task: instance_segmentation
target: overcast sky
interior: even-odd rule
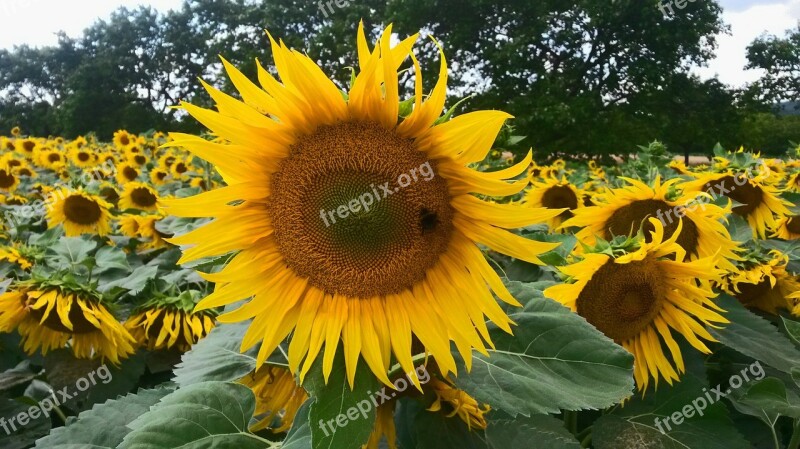
[[[0,17],[4,18],[0,31],[0,48],[6,48],[25,43],[31,45],[48,45],[56,43],[55,33],[62,29],[72,36],[77,36],[96,19],[109,17],[111,12],[120,6],[132,7],[141,4],[150,5],[162,11],[179,7],[183,0],[0,0]],[[720,35],[716,59],[708,67],[695,69],[704,79],[718,74],[721,81],[737,87],[758,78],[759,72],[743,70],[746,63],[745,48],[756,37],[765,32],[782,36],[785,30],[795,27],[800,19],[800,0],[721,0],[724,21],[731,26],[731,35]]]

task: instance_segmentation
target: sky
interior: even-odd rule
[[[77,36],[98,18],[108,18],[111,12],[121,6],[134,7],[140,4],[150,5],[161,11],[178,8],[183,0],[0,0],[0,17],[7,18],[0,29],[0,48],[10,48],[15,45],[26,44],[34,46],[51,45],[56,43],[56,32],[63,29],[69,36]],[[743,70],[746,63],[746,47],[753,39],[764,33],[782,36],[787,29],[796,27],[800,18],[800,0],[721,0],[724,21],[731,26],[731,34],[718,36],[719,47],[716,58],[710,62],[708,67],[700,67],[693,70],[703,78],[718,76],[723,83],[736,87],[740,87],[757,79],[761,74],[755,70]],[[675,9],[677,15],[681,10]]]

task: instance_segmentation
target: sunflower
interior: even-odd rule
[[[308,398],[306,391],[296,384],[294,376],[285,367],[270,365],[264,365],[238,381],[252,390],[256,399],[256,405],[255,414],[258,418],[258,422],[249,427],[253,433],[267,428],[276,434],[288,431],[292,424],[299,408]]]
[[[52,201],[48,205],[47,219],[50,229],[62,223],[67,237],[88,233],[102,236],[108,234],[110,230],[110,211],[111,205],[101,198],[84,191],[75,191],[64,188],[60,188],[51,194]]]
[[[14,175],[11,169],[7,166],[0,166],[0,191],[12,192],[16,189],[20,182],[18,177]]]
[[[192,187],[199,188],[202,190],[208,190],[206,184],[206,180],[201,177],[195,177],[190,180],[190,181],[189,185]]]
[[[163,215],[146,215],[142,216],[136,215],[127,215],[120,218],[120,230],[122,234],[132,238],[142,238],[148,240],[144,247],[147,248],[156,249],[169,246],[166,239],[172,236],[163,233],[156,228],[156,224],[163,218]]]
[[[181,352],[187,351],[196,343],[203,338],[213,329],[215,314],[209,311],[191,312],[194,305],[192,292],[185,292],[177,297],[169,298],[159,298],[151,300],[134,310],[130,318],[124,323],[124,327],[129,331],[139,345],[146,347],[149,351],[175,349]]]
[[[800,282],[786,271],[788,257],[777,251],[773,251],[767,256],[751,253],[746,261],[740,263],[739,270],[729,273],[722,285],[724,290],[738,299],[746,307],[758,309],[771,314],[777,314],[779,310],[793,310],[800,301],[795,300],[793,294],[800,291]]]
[[[54,171],[58,171],[62,169],[65,165],[65,158],[58,150],[54,150],[49,148],[44,148],[39,151],[38,161],[40,166]]]
[[[564,211],[547,222],[550,229],[555,230],[567,219],[573,217],[573,211],[583,206],[583,192],[573,184],[565,179],[550,178],[543,181],[532,181],[532,187],[525,196],[524,203],[538,209],[542,207],[550,209],[561,210]]]
[[[690,258],[718,257],[718,266],[728,269],[735,269],[729,259],[737,259],[736,251],[737,243],[731,240],[729,232],[722,223],[730,209],[710,204],[710,197],[706,194],[696,192],[681,194],[676,191],[676,186],[681,180],[677,178],[662,183],[658,176],[651,187],[640,181],[628,178],[622,178],[629,184],[621,188],[608,190],[605,194],[597,199],[596,205],[575,210],[575,216],[564,223],[563,228],[574,226],[583,228],[575,234],[580,241],[593,246],[597,237],[610,241],[616,235],[631,236],[637,233],[641,227],[647,239],[652,228],[648,223],[648,218],[653,217],[658,219],[662,224],[668,237],[673,236],[682,221],[681,235],[677,237],[677,243],[686,251]]]
[[[84,168],[89,167],[95,165],[96,157],[91,151],[85,148],[77,146],[73,146],[68,152],[69,159],[72,164],[80,168]]]
[[[786,240],[791,240],[800,239],[800,216],[794,215],[786,216],[780,218],[777,223],[775,232],[770,237]]]
[[[531,154],[515,166],[491,173],[476,172],[466,166],[484,159],[508,115],[498,111],[473,112],[436,125],[445,101],[447,70],[443,56],[438,82],[424,103],[419,66],[412,52],[416,34],[390,49],[391,27],[387,28],[371,51],[361,25],[358,34],[360,69],[346,98],[309,57],[271,40],[281,84],[259,65],[260,89],[223,59],[224,66],[243,98],[243,103],[207,85],[220,113],[184,103],[181,107],[230,143],[211,142],[197,136],[174,134],[169,146],[182,147],[213,164],[229,186],[183,199],[166,201],[169,214],[187,217],[215,217],[213,221],[170,242],[186,246],[181,263],[234,251],[238,252],[221,272],[202,275],[217,284],[216,291],[197,304],[200,311],[250,298],[243,306],[220,317],[221,323],[254,319],[242,342],[243,351],[262,341],[256,362],[259,367],[283,339],[292,334],[288,354],[290,371],[303,379],[324,346],[323,374],[328,379],[339,340],[343,341],[348,382],[352,385],[359,356],[387,386],[392,353],[407,372],[412,369],[412,343],[431,354],[445,373],[457,370],[449,347],[453,341],[470,368],[472,349],[485,353],[489,338],[485,324],[485,316],[509,333],[511,323],[492,295],[492,290],[502,301],[519,306],[475,243],[531,263],[541,263],[537,256],[559,245],[529,240],[506,230],[545,221],[560,212],[484,202],[471,193],[503,197],[522,191],[528,181],[505,182],[523,172],[531,162]],[[409,55],[416,70],[414,110],[399,123],[398,69]],[[368,195],[377,200],[367,206]],[[365,206],[354,204],[363,197]]]
[[[723,195],[741,204],[733,208],[732,212],[746,219],[752,229],[754,237],[764,239],[768,230],[775,230],[780,217],[792,214],[786,207],[791,204],[780,198],[778,190],[769,180],[770,174],[765,172],[752,176],[730,170],[722,173],[708,173],[698,174],[698,179],[685,183],[684,187],[687,192],[706,192],[712,195]]]
[[[667,166],[678,174],[683,175],[687,175],[691,173],[689,169],[683,161],[677,159],[673,159]]]
[[[800,192],[800,171],[796,171],[787,177],[786,182],[785,189],[792,192]]]
[[[157,168],[150,171],[149,176],[151,183],[156,186],[160,186],[166,184],[167,180],[169,176],[169,171],[165,170],[161,168]]]
[[[125,162],[116,165],[116,180],[120,185],[124,185],[130,182],[134,182],[138,180],[140,175],[140,172],[138,168],[132,164]]]
[[[26,204],[30,201],[27,198],[19,195],[9,194],[5,196],[3,201],[5,205],[20,206]]]
[[[575,311],[602,332],[633,354],[635,358],[634,375],[640,391],[646,390],[651,376],[657,385],[660,376],[670,384],[684,372],[683,358],[670,328],[679,333],[695,348],[704,353],[711,352],[698,337],[715,342],[704,326],[729,322],[717,312],[722,310],[711,301],[715,296],[710,287],[711,281],[718,281],[723,272],[715,268],[713,257],[684,262],[686,252],[678,243],[681,227],[681,223],[670,238],[665,240],[663,224],[655,218],[650,218],[651,231],[649,240],[638,238],[625,242],[629,247],[626,254],[617,255],[619,251],[588,252],[581,261],[558,269],[573,282],[552,286],[544,291],[545,296],[554,299]],[[673,359],[671,363],[663,351],[662,342],[668,347]]]
[[[19,126],[16,126],[12,128],[10,132],[12,136],[17,137],[21,134],[21,131]]]
[[[17,265],[25,271],[33,266],[32,262],[22,255],[18,249],[12,246],[0,246],[0,261],[6,261]]]
[[[159,197],[157,191],[148,185],[140,182],[129,182],[124,185],[123,191],[120,196],[118,204],[120,210],[136,209],[143,211],[157,211],[159,206]]]
[[[18,139],[16,143],[16,150],[23,154],[29,156],[33,155],[37,146],[37,142],[32,139]]]
[[[42,354],[68,346],[76,358],[92,358],[97,357],[109,360],[115,364],[134,352],[133,346],[134,340],[103,304],[102,298],[98,294],[81,289],[68,290],[50,285],[42,284],[43,288],[39,289],[32,283],[26,283],[17,290],[0,294],[0,332],[12,332],[15,328],[23,338],[23,350],[32,355],[41,348]]]
[[[119,130],[114,133],[113,138],[113,142],[116,147],[122,150],[124,150],[128,148],[135,143],[135,136],[133,136],[124,130]]]
[[[173,164],[170,165],[170,172],[174,179],[183,180],[187,177],[186,176],[188,171],[190,171],[190,166],[188,162],[183,160],[175,160]]]

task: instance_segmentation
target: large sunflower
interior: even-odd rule
[[[509,333],[511,323],[492,295],[492,291],[504,302],[518,306],[475,243],[532,263],[542,263],[536,256],[558,245],[529,240],[506,230],[547,220],[560,212],[485,202],[472,195],[507,196],[521,191],[528,181],[505,182],[525,171],[531,161],[530,153],[520,164],[496,172],[479,173],[466,166],[484,159],[508,115],[498,111],[479,111],[436,124],[445,103],[447,70],[443,55],[438,83],[424,102],[419,66],[411,50],[416,34],[390,49],[391,27],[387,28],[371,51],[360,26],[358,42],[360,69],[346,97],[309,57],[272,40],[273,55],[282,83],[258,66],[259,88],[223,59],[227,72],[243,98],[244,103],[206,85],[220,112],[183,103],[184,109],[229,143],[221,144],[190,135],[174,134],[170,145],[183,147],[214,165],[229,186],[188,198],[165,202],[170,214],[187,217],[212,217],[216,220],[170,242],[186,246],[181,263],[235,251],[239,252],[220,273],[203,275],[218,287],[197,306],[203,310],[250,298],[245,305],[219,318],[224,323],[255,318],[242,342],[242,350],[263,341],[257,360],[259,367],[283,339],[292,334],[288,355],[290,371],[304,377],[324,345],[323,370],[327,380],[339,341],[343,340],[348,379],[352,386],[359,356],[387,386],[392,353],[407,372],[412,370],[412,345],[417,343],[434,357],[445,373],[457,369],[449,348],[453,341],[470,367],[472,349],[484,352],[489,339],[485,324],[486,316]],[[399,121],[398,69],[409,55],[416,70],[414,110]]]
[[[52,200],[48,205],[47,219],[50,229],[62,223],[66,236],[78,236],[85,233],[92,233],[102,236],[110,233],[110,215],[109,210],[111,205],[101,198],[83,191],[74,191],[64,188],[54,191],[51,195]]]
[[[684,187],[687,192],[706,192],[712,195],[720,195],[725,196],[741,204],[733,208],[732,212],[746,219],[751,227],[754,237],[765,239],[768,230],[775,231],[779,218],[791,214],[787,207],[791,204],[780,198],[779,191],[770,180],[771,172],[767,172],[751,175],[732,170],[720,173],[708,173],[698,174],[698,179],[685,183]]]
[[[729,210],[710,203],[710,196],[696,192],[682,194],[675,191],[676,184],[680,182],[678,178],[661,183],[660,178],[655,179],[652,187],[638,180],[623,178],[629,185],[616,189],[609,189],[595,201],[596,205],[575,210],[575,216],[564,223],[563,227],[577,226],[583,228],[575,234],[578,239],[587,244],[593,245],[598,237],[609,240],[616,235],[632,236],[642,228],[647,239],[653,229],[647,218],[657,218],[662,224],[668,237],[673,236],[682,221],[681,235],[677,237],[677,242],[686,252],[690,258],[718,257],[718,265],[727,269],[735,269],[728,259],[737,259],[735,252],[738,244],[731,240],[729,232],[721,222]]]
[[[132,337],[108,310],[104,305],[99,295],[84,291],[84,289],[70,291],[49,285],[39,289],[32,285],[25,285],[15,291],[7,292],[0,296],[0,332],[12,332],[15,328],[23,338],[23,350],[32,355],[39,350],[44,354],[52,350],[69,347],[77,358],[97,358],[107,359],[115,364],[134,352]]]
[[[599,330],[632,353],[635,358],[634,374],[638,388],[645,391],[652,376],[657,386],[660,376],[670,384],[684,371],[683,359],[678,345],[673,337],[672,330],[677,331],[695,348],[704,353],[711,352],[699,338],[715,341],[704,326],[729,322],[716,311],[721,311],[711,299],[716,296],[710,288],[711,281],[718,281],[722,272],[714,267],[714,258],[705,258],[689,262],[684,260],[686,252],[678,243],[681,227],[680,223],[671,238],[665,240],[664,228],[659,220],[650,217],[649,221],[653,230],[648,241],[639,238],[625,243],[634,245],[627,254],[617,255],[619,251],[589,252],[582,261],[558,268],[573,282],[552,286],[544,291],[545,295],[560,302],[582,316]],[[672,354],[672,363],[663,351],[662,341]]]

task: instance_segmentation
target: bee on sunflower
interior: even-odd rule
[[[639,391],[645,391],[652,377],[656,385],[661,377],[671,385],[685,369],[680,349],[673,335],[673,331],[678,332],[698,351],[707,354],[711,352],[700,339],[715,341],[704,326],[716,327],[729,322],[719,313],[723,311],[712,301],[716,295],[711,289],[711,281],[718,282],[724,272],[716,268],[714,257],[708,257],[690,261],[686,260],[687,252],[678,242],[682,226],[681,221],[669,238],[660,220],[649,218],[650,238],[646,239],[640,234],[633,238],[617,238],[609,242],[598,238],[595,247],[585,248],[582,260],[557,269],[567,277],[567,282],[545,289],[544,295],[563,304],[583,317],[600,331],[633,354],[635,358],[634,375]],[[662,342],[669,350],[672,360],[664,353]]]
[[[193,312],[198,294],[194,291],[186,291],[177,296],[169,297],[160,294],[136,308],[123,325],[134,338],[138,345],[144,346],[149,350],[176,350],[180,352],[185,352],[211,331],[215,325],[216,311],[203,311]]]
[[[101,294],[82,285],[68,274],[60,278],[50,277],[46,279],[35,277],[27,281],[19,282],[12,291],[0,294],[0,332],[10,333],[15,330],[22,336],[23,348],[30,356],[40,350],[43,354],[56,349],[69,348],[76,358],[95,358],[106,359],[117,365],[121,360],[134,353],[134,339],[117,320],[108,308]]]
[[[437,83],[430,95],[424,95],[420,67],[412,51],[417,34],[391,47],[391,25],[370,49],[361,24],[357,38],[359,70],[346,97],[309,57],[270,39],[281,82],[258,64],[259,88],[223,58],[223,64],[243,102],[206,85],[220,112],[185,103],[181,106],[223,140],[215,143],[197,136],[175,133],[167,146],[184,148],[213,164],[228,186],[187,198],[165,201],[168,214],[185,217],[215,217],[213,221],[169,242],[185,246],[180,263],[234,251],[238,252],[221,272],[201,275],[220,286],[198,304],[199,311],[251,298],[239,308],[220,316],[221,323],[254,319],[242,341],[242,351],[262,342],[256,363],[259,367],[291,332],[288,354],[290,372],[303,378],[321,353],[325,380],[330,376],[337,347],[343,342],[348,383],[353,386],[357,362],[362,356],[371,370],[384,384],[391,385],[387,375],[393,355],[406,372],[413,371],[412,342],[431,355],[445,374],[457,370],[450,348],[453,341],[470,368],[473,349],[487,354],[485,316],[509,333],[511,323],[491,292],[505,302],[518,306],[477,244],[531,263],[542,263],[537,256],[559,245],[526,239],[507,230],[552,219],[559,211],[485,202],[472,194],[507,196],[521,192],[528,180],[509,181],[524,172],[531,163],[531,153],[516,165],[486,174],[467,167],[485,158],[509,114],[497,111],[478,111],[439,122],[446,97],[447,66],[443,54]],[[400,121],[399,69],[410,56],[416,75],[412,112]],[[397,186],[393,193],[357,210],[352,198],[375,198],[380,186]],[[333,215],[343,205],[354,204],[352,213]]]
[[[70,237],[85,234],[94,234],[102,236],[110,232],[110,214],[109,210],[112,206],[102,198],[82,190],[72,190],[62,187],[50,194],[51,200],[48,205],[47,219],[49,228],[53,228],[59,225],[63,225],[66,236]]]

